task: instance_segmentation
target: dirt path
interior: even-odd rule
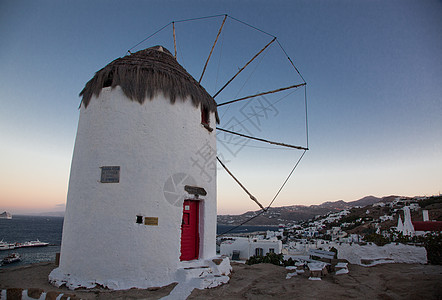
[[[54,263],[48,263],[36,264],[14,268],[0,269],[0,289],[19,288],[28,290],[32,288],[41,289],[45,292],[53,291],[58,293],[74,295],[79,299],[142,299],[159,299],[169,294],[175,285],[173,284],[159,289],[147,290],[132,289],[121,291],[111,291],[107,289],[98,288],[89,290],[79,290],[71,291],[65,287],[57,288],[51,285],[48,281],[48,274],[56,267]]]
[[[296,275],[290,279],[285,279],[287,272],[284,268],[267,264],[261,264],[252,266],[242,265],[235,265],[233,274],[229,283],[223,286],[209,290],[194,290],[189,299],[273,299],[339,299],[346,298],[369,299],[442,299],[442,266],[421,265],[413,264],[387,264],[370,267],[364,267],[356,265],[349,265],[349,273],[342,275],[327,275],[320,281],[308,280],[307,276]]]
[[[204,290],[194,290],[188,299],[331,299],[351,298],[364,299],[442,299],[442,266],[410,264],[387,264],[370,267],[364,267],[356,265],[349,265],[349,273],[342,275],[327,275],[320,281],[310,281],[307,276],[298,275],[286,280],[287,271],[282,267],[266,264],[249,266],[241,264],[233,264],[233,272],[229,283],[214,289]],[[95,289],[88,291],[81,290],[71,291],[65,288],[58,289],[49,284],[47,279],[50,272],[56,266],[52,263],[43,263],[16,268],[0,269],[0,289],[15,288],[29,289],[34,288],[42,289],[46,292],[52,291],[67,294],[75,294],[78,298],[87,299],[158,299],[169,294],[175,285],[171,285],[155,290],[142,290],[134,289],[123,291],[112,291],[104,289]]]

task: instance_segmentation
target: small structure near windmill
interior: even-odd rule
[[[228,257],[233,260],[246,260],[253,256],[264,256],[270,253],[280,254],[282,250],[282,241],[275,237],[268,239],[251,238],[243,237],[228,237],[226,241],[222,242],[220,246],[220,253]]]
[[[102,286],[114,289],[142,288],[166,285],[186,277],[185,271],[203,266],[205,274],[221,277],[230,271],[228,259],[212,261],[216,254],[216,138],[213,129],[218,119],[215,101],[195,79],[180,65],[166,48],[155,46],[115,60],[97,72],[81,92],[80,116],[72,161],[59,267],[50,274],[49,280],[57,286],[65,284],[70,288]],[[206,160],[212,160],[213,168],[203,169],[195,167],[198,163],[194,158],[197,152],[203,152]]]

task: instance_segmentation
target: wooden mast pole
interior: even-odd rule
[[[222,23],[215,40],[210,52],[203,69],[202,73],[198,82],[201,83],[201,81],[205,72],[206,69],[209,61],[211,57],[213,51],[219,37],[221,33],[227,17],[227,15],[225,15]]]
[[[176,60],[177,58],[177,52],[176,41],[175,26],[175,22],[172,22],[173,26],[173,31],[174,47],[174,56]]]
[[[252,194],[244,187],[241,183],[230,171],[219,158],[217,155],[217,160],[219,161],[222,166],[227,172],[240,186],[248,195],[252,201],[253,200],[263,211],[267,211],[266,210]]]
[[[276,40],[276,37],[275,37],[263,48],[251,59],[230,79],[213,97],[214,98],[229,84],[250,64],[253,60],[257,57],[269,46]]]
[[[260,93],[233,100],[222,103],[217,105],[218,107],[240,101],[256,97],[269,94],[280,92],[286,90],[300,87],[306,85],[306,83],[301,83],[303,84],[294,85],[287,87],[282,88],[270,91]]]
[[[302,150],[309,150],[309,149],[305,147],[292,145],[278,142],[271,141],[260,138],[250,136],[235,132],[228,130],[222,128],[216,127],[216,129],[224,132],[240,136],[242,137],[251,139],[259,141],[264,142],[275,145]]]

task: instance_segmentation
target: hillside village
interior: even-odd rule
[[[279,231],[269,231],[257,234],[234,234],[219,237],[220,253],[228,256],[234,260],[252,260],[270,253],[282,254],[286,257],[308,261],[312,256],[326,258],[342,258],[351,263],[360,264],[372,264],[378,262],[412,262],[441,264],[441,246],[440,233],[442,229],[442,195],[429,197],[405,197],[393,196],[381,198],[367,197],[352,203],[338,202],[329,202],[319,206],[309,207],[286,207],[276,208],[260,216],[260,223],[266,218],[273,225],[275,218],[279,223]],[[219,220],[232,224],[254,216],[257,212],[249,212],[236,219],[232,216],[219,216]],[[288,216],[298,216],[310,214],[321,209],[329,209],[329,212],[302,220],[289,220]],[[359,205],[367,202],[371,203],[363,206]],[[331,251],[336,251],[338,255],[333,255]],[[429,246],[428,241],[434,243]]]
[[[380,201],[363,207],[357,206],[321,216],[317,216],[306,221],[295,224],[288,224],[288,232],[295,233],[302,236],[319,237],[328,240],[338,240],[341,242],[351,241],[356,236],[363,238],[371,234],[376,233],[385,236],[391,235],[395,230],[399,232],[397,226],[399,219],[403,222],[405,219],[404,208],[409,207],[411,214],[411,221],[416,222],[424,221],[423,215],[426,210],[428,213],[428,221],[435,221],[434,224],[441,224],[437,221],[442,221],[442,196],[436,197],[421,197],[407,198],[409,197],[384,198]],[[408,234],[404,233],[404,235],[413,236],[417,234]]]
[[[399,207],[405,205],[407,203],[416,203],[421,199],[425,199],[428,197],[411,197],[389,196],[380,198],[372,196],[368,196],[358,200],[350,202],[339,201],[331,202],[325,202],[319,205],[314,205],[308,206],[302,205],[298,205],[279,207],[270,207],[267,212],[264,213],[247,223],[247,225],[273,225],[277,226],[281,224],[288,226],[311,219],[329,214],[351,209],[364,208],[372,205],[376,203],[385,203],[400,202]],[[249,219],[259,213],[261,211],[249,211],[240,215],[218,215],[218,224],[225,225],[238,225]],[[438,207],[434,207],[432,213],[439,217],[440,213],[436,211]]]

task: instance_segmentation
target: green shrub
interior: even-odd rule
[[[405,235],[404,236],[402,232],[399,232],[395,238],[394,239],[393,238],[394,242],[400,242],[398,243],[406,244],[410,242],[410,237]]]
[[[283,254],[269,253],[268,253],[264,256],[251,256],[246,262],[247,265],[250,265],[262,263],[268,263],[280,266],[284,266],[285,264],[284,257],[283,259]]]
[[[254,255],[256,256],[251,256],[250,258],[246,260],[246,264],[249,265],[258,264],[263,262],[263,256],[258,256]]]
[[[425,235],[423,242],[427,252],[427,258],[429,263],[431,264],[438,265],[442,265],[442,235],[439,231],[439,233],[430,233]]]
[[[288,266],[295,266],[295,262],[291,257],[287,260],[284,260],[283,263],[285,267]]]
[[[383,246],[390,242],[389,241],[389,240],[382,235],[374,233],[369,234],[365,235],[364,240],[367,242],[372,242],[379,246]]]

